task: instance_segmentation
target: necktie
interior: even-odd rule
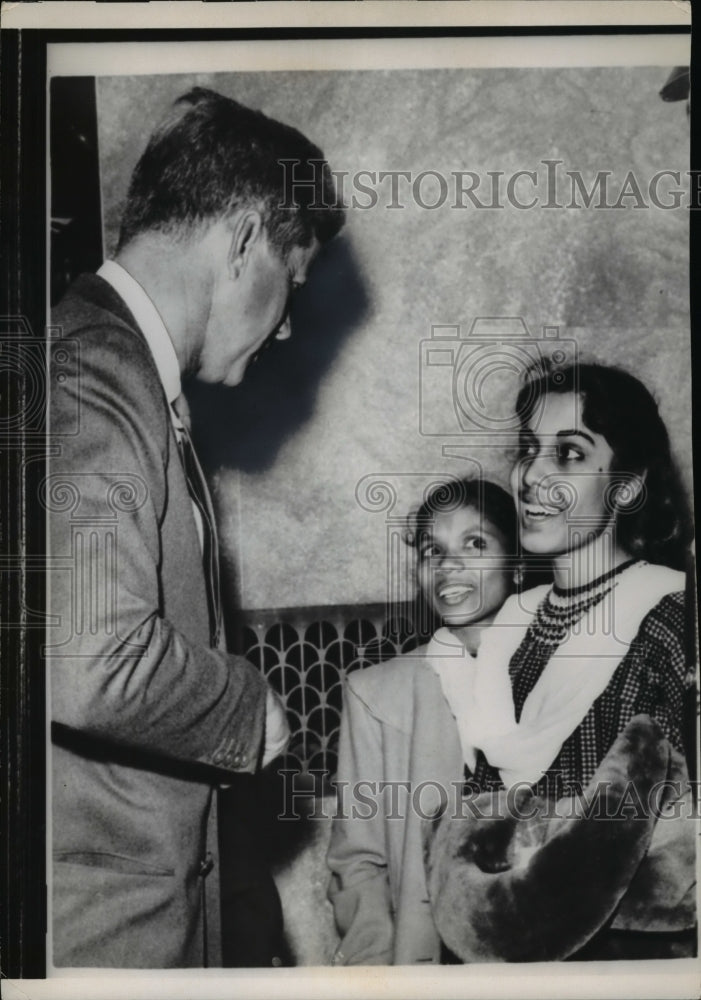
[[[212,506],[205,479],[195,453],[187,426],[180,414],[177,400],[172,406],[177,443],[181,462],[185,473],[189,495],[194,506],[200,515],[202,528],[202,550],[204,571],[207,594],[210,628],[210,639],[212,647],[220,647],[222,640],[222,618],[220,593],[218,544]]]

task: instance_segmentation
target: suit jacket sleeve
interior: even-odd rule
[[[193,641],[184,627],[164,617],[161,573],[161,527],[168,505],[167,462],[179,460],[171,441],[168,410],[149,353],[140,338],[121,327],[105,325],[80,334],[80,359],[74,372],[52,391],[50,432],[58,447],[45,490],[50,516],[51,583],[49,604],[58,628],[48,632],[54,722],[86,734],[150,752],[236,771],[256,769],[264,727],[266,684],[258,671],[244,660]],[[77,399],[80,424],[76,434],[69,425],[69,414],[74,413]],[[71,572],[59,571],[68,563]]]
[[[381,725],[354,691],[351,677],[346,688],[340,738],[338,771],[339,791],[339,811],[333,823],[327,861],[332,873],[329,893],[341,939],[333,964],[351,965],[392,964],[394,926],[388,877],[384,813],[380,796],[371,792],[382,778],[382,750]]]

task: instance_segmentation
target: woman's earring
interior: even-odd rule
[[[525,572],[523,564],[519,564],[514,571],[513,576],[513,581],[516,587],[517,588],[521,588],[523,584]]]

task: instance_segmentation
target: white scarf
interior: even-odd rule
[[[535,784],[554,761],[563,744],[588,713],[591,706],[607,686],[632,643],[645,616],[665,595],[685,589],[684,574],[661,566],[638,563],[623,571],[603,600],[588,610],[555,650],[524,704],[520,720],[516,722],[509,668],[510,660],[520,645],[549,586],[541,586],[509,598],[490,627],[484,629],[476,659],[465,652],[456,637],[446,629],[439,629],[427,649],[428,660],[439,675],[445,696],[456,720],[465,761],[473,769],[479,747],[491,765],[498,768],[506,788],[520,782]]]

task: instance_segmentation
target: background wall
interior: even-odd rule
[[[429,480],[479,469],[505,484],[509,463],[502,439],[466,437],[454,405],[453,367],[427,367],[421,344],[436,325],[460,326],[463,338],[476,317],[521,317],[536,342],[546,327],[556,327],[568,350],[626,366],[654,389],[683,469],[691,469],[687,211],[636,207],[629,197],[620,209],[513,207],[487,209],[453,207],[453,193],[440,209],[423,209],[400,189],[407,207],[391,210],[387,181],[374,209],[350,208],[346,230],[324,252],[293,308],[293,339],[264,354],[238,390],[198,389],[191,392],[196,428],[216,497],[231,602],[254,608],[381,601],[388,591],[389,566],[406,557],[388,550],[388,536],[397,537],[394,519],[416,504]],[[683,103],[665,104],[658,95],[670,67],[651,68],[313,72],[99,78],[97,88],[105,246],[112,250],[129,175],[153,126],[173,99],[195,84],[209,86],[297,127],[321,146],[335,171],[400,170],[475,171],[484,177],[477,196],[489,202],[488,171],[538,170],[540,202],[546,201],[544,159],[562,159],[561,170],[580,170],[589,188],[599,170],[611,170],[609,201],[615,203],[628,170],[633,170],[647,201],[647,184],[656,171],[688,169],[688,123]],[[490,400],[503,417],[514,399],[515,375],[502,369],[488,379]],[[372,473],[389,483],[397,501],[387,510],[387,491],[366,489]],[[444,455],[443,447],[463,444],[462,457]],[[438,197],[428,181],[420,191],[427,202]],[[523,202],[534,195],[528,184],[516,188]],[[490,335],[497,339],[509,330],[498,323]],[[558,202],[572,200],[566,184]]]

